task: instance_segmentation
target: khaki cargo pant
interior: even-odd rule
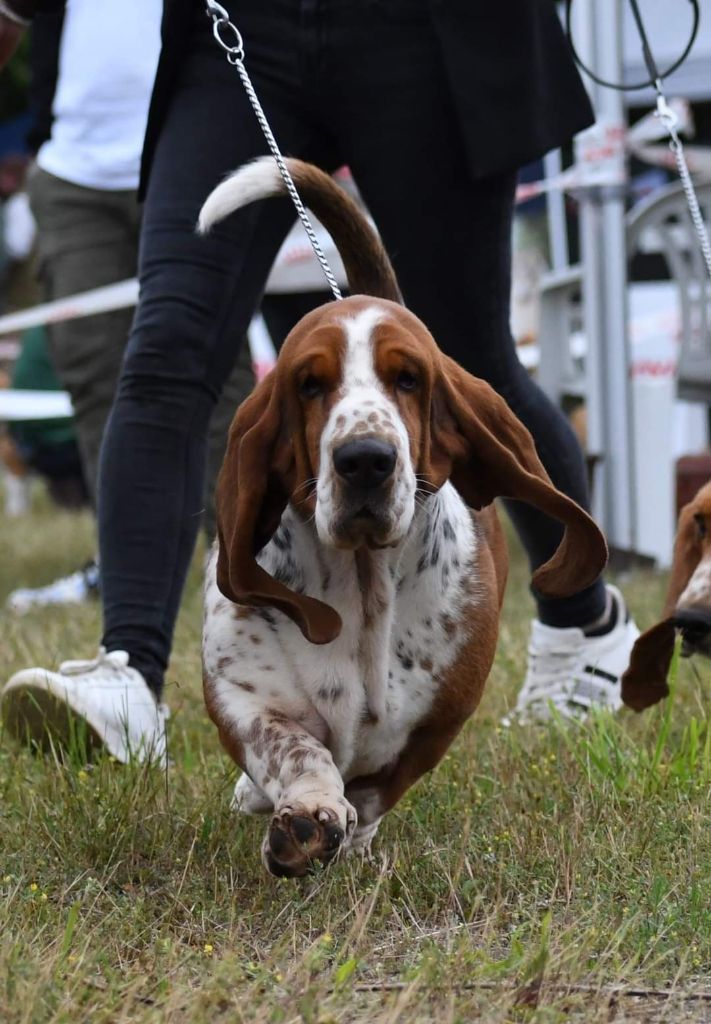
[[[130,278],[136,275],[141,212],[134,191],[99,190],[75,185],[36,167],[30,173],[27,186],[33,213],[38,226],[38,267],[46,302]],[[87,485],[95,503],[100,449],[106,421],[110,411],[133,316],[131,308],[52,325],[48,334],[51,357],[62,386],[70,393],[74,409],[76,431]],[[254,383],[246,341],[212,417],[209,444],[205,523],[208,533],[214,533],[213,491],[234,410],[251,389]]]

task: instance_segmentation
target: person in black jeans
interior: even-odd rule
[[[441,348],[470,372],[490,382],[527,426],[554,484],[585,506],[588,502],[583,456],[566,420],[533,383],[517,359],[509,325],[511,219],[517,168],[591,123],[589,103],[566,48],[552,0],[502,0],[496,5],[457,0],[239,0],[231,14],[243,35],[249,72],[282,150],[331,171],[348,164],[391,255],[406,303],[428,326]],[[193,230],[201,203],[224,174],[267,150],[266,144],[235,71],[216,44],[201,0],[166,0],[161,56],[144,152],[145,201],[139,271],[141,294],[102,454],[99,514],[105,633],[98,659],[51,672],[32,668],[13,677],[4,693],[11,710],[39,686],[86,718],[116,757],[163,747],[161,710],[146,695],[160,698],[178,608],[198,528],[209,417],[259,299],[275,254],[295,216],[287,199],[256,205],[238,213],[205,239]],[[518,705],[522,714],[538,713],[549,698],[572,714],[594,702],[619,704],[619,680],[636,633],[618,592],[600,582],[570,600],[538,600],[529,671]],[[529,507],[510,507],[533,568],[549,558],[560,539],[560,526]],[[22,728],[42,728],[16,714]]]

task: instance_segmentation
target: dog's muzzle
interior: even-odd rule
[[[360,542],[377,547],[387,543],[392,523],[392,483],[397,460],[397,449],[389,442],[372,437],[347,441],[333,451],[333,465],[341,486],[341,508],[338,525],[335,532],[347,546],[357,546]]]
[[[683,608],[675,610],[672,620],[674,625],[683,635],[682,654],[687,657],[697,653],[711,657],[711,609],[697,608]]]
[[[336,448],[333,454],[334,467],[339,477],[348,487],[360,492],[368,492],[380,487],[392,476],[397,460],[397,452],[395,446],[390,443],[374,438],[367,438],[347,442]]]

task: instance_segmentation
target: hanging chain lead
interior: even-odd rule
[[[335,300],[342,300],[342,293],[321,246],[316,236],[313,226],[280,150],[252,83],[244,63],[245,53],[241,34],[230,18],[227,10],[214,0],[206,0],[206,13],[213,21],[213,34],[217,43],[225,52],[228,63],[235,67],[278,168],[291,199]]]
[[[675,159],[686,198],[689,211],[697,235],[709,278],[711,278],[711,243],[685,156],[683,145],[677,131],[678,117],[669,106],[664,92],[661,80],[657,79],[655,83],[655,87],[657,94],[657,115],[670,136],[669,147]]]
[[[236,69],[280,173],[318,261],[335,299],[342,299],[342,294],[322,248],[316,236],[313,226],[277,143],[244,64],[245,53],[241,34],[230,18],[228,11],[215,0],[206,0],[206,12],[213,22],[213,36],[226,55],[227,61]],[[687,201],[691,218],[697,234],[708,274],[711,279],[711,243],[686,160],[682,143],[677,132],[677,118],[669,106],[663,90],[661,78],[655,80],[657,96],[657,115],[665,126],[670,136],[669,147],[674,156]]]

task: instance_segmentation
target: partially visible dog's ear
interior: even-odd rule
[[[572,500],[554,487],[537,455],[531,435],[500,396],[485,382],[470,375],[449,358],[442,356],[441,370],[433,386],[429,465],[422,465],[423,474],[438,488],[448,477],[469,506],[476,509],[486,506],[499,496],[512,498],[532,505],[561,522],[565,527],[563,539],[553,556],[533,573],[532,584],[543,596],[564,597],[579,592],[596,580],[606,564],[607,548],[603,535],[590,516]]]
[[[256,388],[238,410],[230,430],[226,454],[218,480],[216,496],[216,514],[219,547],[217,569],[217,583],[220,590],[228,599],[239,604],[275,607],[291,618],[309,641],[317,644],[328,643],[341,633],[341,619],[334,609],[320,601],[289,589],[258,565],[255,557],[275,532],[294,487],[294,449],[282,422],[283,404],[273,371]]]
[[[675,637],[675,628],[672,619],[664,619],[639,636],[634,645],[630,658],[630,662],[621,679],[621,695],[625,704],[636,711],[641,711],[661,700],[669,694],[667,679],[673,653]]]
[[[669,692],[667,680],[672,657],[676,632],[673,617],[678,601],[699,563],[702,551],[702,547],[695,523],[695,507],[692,503],[682,508],[677,529],[671,572],[661,620],[638,638],[633,648],[628,669],[624,673],[621,683],[623,702],[637,711],[641,711],[667,696]]]
[[[694,504],[690,503],[683,508],[680,514],[674,548],[673,558],[666,598],[662,614],[666,617],[673,614],[680,596],[686,588],[700,561],[702,552],[702,545],[696,526],[694,513],[695,509]]]

